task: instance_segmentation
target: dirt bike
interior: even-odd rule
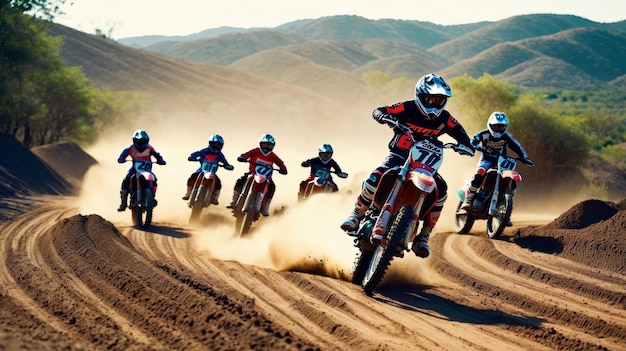
[[[455,226],[457,233],[465,234],[469,232],[474,224],[475,220],[487,220],[486,227],[488,238],[498,238],[503,232],[511,217],[513,205],[513,197],[516,184],[522,181],[522,175],[515,170],[518,161],[524,161],[524,159],[511,157],[504,155],[498,155],[496,166],[488,170],[472,202],[472,208],[466,211],[460,208],[464,200],[469,187],[469,182],[456,191],[460,199],[455,216]],[[481,147],[476,150],[486,152]]]
[[[427,139],[416,141],[408,128],[394,121],[387,122],[405,130],[406,140],[410,142],[409,155],[402,166],[389,169],[382,176],[371,204],[357,230],[348,234],[355,237],[355,246],[360,249],[352,271],[352,282],[361,285],[367,295],[371,296],[381,281],[387,269],[394,257],[403,257],[414,237],[419,225],[419,220],[423,220],[436,199],[436,186],[434,175],[443,163],[443,149],[451,149],[463,155],[473,155],[473,151],[466,146]],[[373,233],[381,234],[383,238],[380,243],[372,244],[369,237]]]
[[[259,219],[261,211],[266,202],[270,184],[270,180],[274,171],[281,171],[274,168],[270,165],[260,163],[251,162],[255,167],[254,171],[249,174],[245,181],[240,194],[232,209],[234,215],[236,220],[235,225],[236,232],[241,236],[247,235],[251,229],[252,223]],[[242,162],[250,162],[248,161],[240,161]]]
[[[317,170],[315,174],[313,179],[308,182],[303,193],[299,194],[298,201],[303,201],[309,198],[315,194],[332,192],[334,190],[330,182],[330,173],[335,173],[338,177],[342,178],[346,178],[349,174],[342,172],[337,172],[322,168]]]
[[[220,166],[228,170],[233,170],[232,166],[227,168],[226,165],[219,163],[215,155],[206,155],[204,159],[201,162],[201,169],[196,178],[189,198],[188,205],[191,209],[191,214],[189,220],[190,223],[196,223],[200,220],[203,209],[210,206],[217,182],[216,173]],[[190,158],[190,161],[199,161],[199,158],[194,160]]]
[[[130,202],[128,207],[131,211],[133,225],[138,228],[143,229],[147,229],[151,224],[153,216],[153,210],[157,203],[155,199],[155,194],[157,189],[156,182],[156,177],[152,170],[152,166],[153,162],[149,160],[134,160],[133,163],[134,172],[131,176],[130,181]]]

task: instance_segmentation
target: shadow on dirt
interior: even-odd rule
[[[511,315],[496,309],[479,309],[463,305],[451,300],[449,300],[423,290],[424,287],[417,286],[409,290],[387,289],[381,289],[378,294],[374,296],[375,299],[393,306],[411,311],[426,314],[430,316],[456,322],[487,325],[506,324],[512,326],[520,326],[534,328],[541,328],[542,319],[530,316]]]
[[[162,235],[180,239],[190,238],[190,234],[185,233],[185,229],[180,227],[176,228],[165,226],[161,226],[152,224],[148,229],[143,229],[143,231],[149,233]]]
[[[548,254],[557,254],[562,253],[564,247],[562,242],[554,238],[550,237],[545,237],[530,235],[532,236],[514,238],[513,242],[521,247],[535,252],[540,252]]]

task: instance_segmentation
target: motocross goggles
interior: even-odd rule
[[[261,148],[265,150],[272,150],[274,146],[274,144],[270,142],[261,142],[260,145]]]
[[[320,152],[319,155],[320,158],[324,160],[330,159],[331,158],[333,153],[331,152]]]
[[[448,96],[438,95],[423,95],[422,100],[422,101],[427,108],[434,108],[439,109],[443,108],[446,104]]]
[[[507,125],[505,124],[494,124],[490,125],[490,126],[494,133],[502,133],[506,131],[507,127]]]
[[[223,145],[222,143],[216,142],[209,142],[209,146],[212,147],[210,148],[216,151],[220,151],[222,149]]]

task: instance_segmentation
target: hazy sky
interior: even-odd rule
[[[626,1],[622,0],[449,0],[445,1],[401,0],[207,0],[178,0],[174,1],[152,0],[67,0],[61,11],[66,12],[54,21],[92,35],[98,29],[116,39],[146,35],[188,35],[212,28],[224,26],[249,28],[256,27],[273,27],[296,20],[337,15],[356,15],[371,19],[383,18],[426,21],[443,25],[471,23],[482,21],[495,21],[518,15],[540,13],[571,14],[599,22],[616,22],[626,19]]]

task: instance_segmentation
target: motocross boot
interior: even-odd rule
[[[430,234],[434,228],[430,227],[423,227],[420,233],[413,241],[411,249],[414,252],[416,256],[424,258],[428,257],[430,253],[430,248],[428,242]]]
[[[470,187],[467,191],[465,197],[465,198],[460,208],[461,209],[466,211],[471,209],[474,198],[478,189]]]
[[[355,207],[346,220],[340,226],[342,230],[347,231],[355,231],[364,217],[365,208],[357,204],[356,203]]]
[[[220,193],[220,191],[219,189],[215,189],[211,197],[211,204],[215,205],[219,205],[219,201],[218,201]]]
[[[119,208],[116,210],[119,212],[124,212],[128,205],[128,191],[126,190],[120,190],[120,194],[121,202]]]
[[[241,192],[240,191],[234,190],[232,199],[231,203],[226,206],[227,208],[231,209],[235,207],[238,199],[239,197]]]
[[[181,198],[186,201],[187,200],[189,200],[191,194],[192,188],[193,187],[187,186],[187,190],[185,195]]]

